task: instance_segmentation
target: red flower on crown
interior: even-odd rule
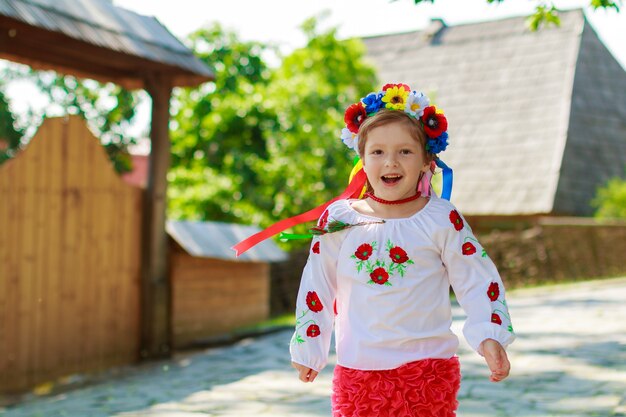
[[[502,321],[499,315],[495,313],[492,313],[491,322],[496,324],[501,325],[502,323]]]
[[[436,113],[436,106],[427,106],[424,110],[421,120],[423,124],[424,130],[428,137],[432,138],[436,138],[442,135],[447,129],[448,125],[447,120],[442,113]]]
[[[463,220],[457,210],[452,210],[449,215],[449,218],[451,222],[454,226],[455,230],[459,231],[463,229],[464,225]]]
[[[371,278],[374,283],[381,285],[385,284],[388,280],[389,278],[389,274],[384,268],[380,267],[374,270],[370,275]]]
[[[497,300],[500,294],[499,287],[498,283],[494,282],[493,281],[490,285],[487,293],[489,297],[492,302]]]
[[[389,83],[390,84],[386,84],[382,87],[382,91],[385,91],[390,88],[396,87],[404,89],[406,91],[410,92],[410,88],[408,85],[400,83],[401,84],[397,84]]]
[[[315,291],[311,291],[307,293],[306,299],[306,303],[310,310],[314,312],[320,312],[323,308],[323,306],[318,296]]]
[[[476,253],[476,248],[472,243],[468,242],[467,242],[462,245],[462,251],[463,255],[471,255],[475,253]]]
[[[319,241],[315,243],[312,248],[313,253],[318,254],[320,253],[320,243]]]
[[[409,259],[406,252],[401,248],[397,246],[392,248],[391,248],[389,252],[389,256],[394,263],[401,264],[409,260]]]
[[[360,126],[367,117],[365,109],[362,103],[358,102],[349,106],[346,111],[344,116],[344,120],[348,129],[353,133],[357,134]]]
[[[365,260],[369,259],[369,258],[372,254],[373,249],[371,245],[366,243],[361,245],[357,248],[357,249],[354,254],[358,259]]]
[[[306,333],[308,337],[314,338],[320,335],[320,329],[318,325],[312,324],[307,328],[307,329]]]

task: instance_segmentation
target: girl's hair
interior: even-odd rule
[[[366,119],[359,128],[358,137],[358,151],[359,155],[363,160],[365,147],[368,136],[373,129],[393,123],[399,123],[405,126],[410,136],[420,144],[426,161],[434,161],[435,155],[426,151],[426,143],[427,137],[419,120],[416,119],[403,111],[383,109],[379,111],[374,115]]]
[[[405,126],[410,136],[420,144],[424,154],[425,161],[430,162],[435,159],[435,155],[426,150],[426,146],[427,136],[419,120],[416,119],[403,111],[384,109],[379,111],[374,115],[366,119],[359,128],[358,137],[358,154],[363,161],[365,148],[368,136],[373,129],[393,123],[399,123]],[[366,192],[373,192],[373,189],[368,181],[366,181]]]

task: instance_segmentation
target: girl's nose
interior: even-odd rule
[[[388,156],[390,157],[386,158],[386,166],[397,166],[397,159],[393,156]]]

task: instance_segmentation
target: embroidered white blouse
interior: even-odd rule
[[[451,285],[460,304],[468,316],[462,330],[468,342],[477,352],[481,342],[488,338],[497,340],[506,348],[515,338],[506,303],[503,284],[496,268],[476,239],[464,219],[449,201],[432,196],[423,209],[410,217],[398,219],[382,219],[362,214],[351,208],[351,200],[340,200],[330,205],[318,222],[318,227],[327,229],[336,220],[350,225],[363,224],[315,237],[312,241],[309,258],[303,272],[296,307],[296,329],[290,344],[292,361],[319,371],[327,364],[333,324],[335,328],[337,363],[345,367],[363,370],[377,370],[392,369],[412,361],[429,358],[450,358],[457,352],[458,340],[450,328],[452,320],[449,290]]]

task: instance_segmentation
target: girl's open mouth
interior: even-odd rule
[[[393,175],[386,175],[381,177],[382,181],[387,184],[393,184],[399,182],[402,178],[402,176],[400,175],[395,174]]]

